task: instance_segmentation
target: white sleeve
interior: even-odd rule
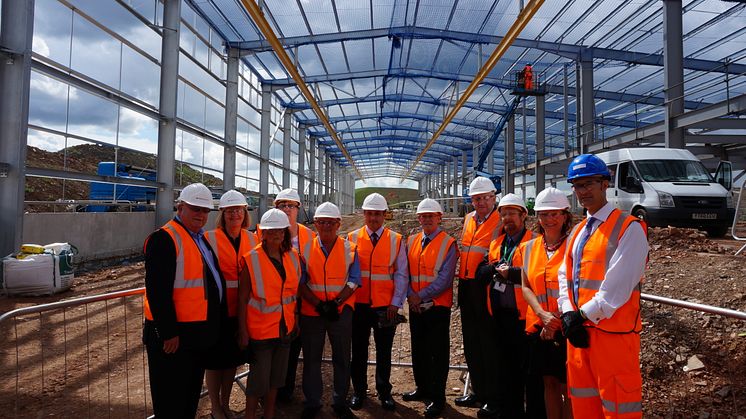
[[[569,297],[567,283],[566,268],[566,264],[567,263],[563,262],[560,267],[558,271],[558,275],[559,295],[557,301],[560,312],[563,313],[573,311],[573,307]]]
[[[647,239],[640,223],[634,221],[627,229],[621,238],[618,246],[609,263],[605,277],[600,286],[599,290],[590,301],[584,304],[581,308],[588,319],[595,323],[613,316],[616,310],[628,301],[632,293],[639,283],[644,273],[648,251],[648,244]],[[562,283],[560,279],[560,299],[562,295]]]

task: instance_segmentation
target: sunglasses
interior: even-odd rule
[[[298,209],[299,207],[298,205],[294,204],[286,204],[282,203],[284,204],[278,204],[276,207],[276,208],[281,210],[288,209]]]
[[[322,226],[332,226],[339,222],[336,220],[316,220],[313,222],[317,225]]]

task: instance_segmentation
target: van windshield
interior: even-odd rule
[[[687,160],[643,160],[635,162],[643,179],[649,182],[688,182],[709,183],[713,181],[710,175],[700,161]]]

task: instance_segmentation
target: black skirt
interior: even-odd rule
[[[236,317],[229,317],[222,321],[220,335],[218,341],[213,347],[208,350],[205,357],[204,368],[210,370],[219,370],[237,367],[246,362],[246,357],[245,352],[240,350],[237,340],[238,321]]]
[[[548,376],[552,376],[558,378],[560,382],[565,383],[566,379],[567,345],[566,340],[559,332],[554,340],[542,340],[539,335],[541,333],[538,332],[527,335],[528,347],[528,352],[527,367],[529,375]]]

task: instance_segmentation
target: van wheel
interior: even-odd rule
[[[716,238],[720,238],[726,235],[728,228],[727,226],[723,227],[724,226],[719,226],[717,227],[710,227],[705,229],[709,237]]]
[[[636,208],[632,213],[633,216],[638,218],[647,224],[648,224],[647,213],[645,209],[641,208]]]

